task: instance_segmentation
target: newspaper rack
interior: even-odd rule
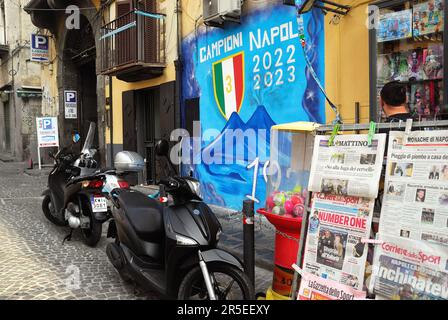
[[[301,233],[297,255],[296,265],[301,267],[303,258],[307,233],[307,228],[310,211],[309,203],[307,200],[307,206],[304,214],[302,218]],[[440,130],[448,128],[448,120],[426,121],[413,121],[411,128],[415,130]],[[358,133],[361,131],[368,132],[372,125],[369,124],[358,124],[339,124],[338,132],[345,132]],[[406,122],[402,121],[389,123],[376,123],[376,130],[386,129],[393,130],[404,130],[410,128],[406,128]],[[317,125],[314,129],[314,134],[331,134],[335,127],[334,125]],[[298,286],[302,277],[297,270],[294,270],[294,280],[291,292],[292,293],[291,297],[294,298],[298,295]],[[291,124],[286,124],[285,127],[291,127]],[[308,199],[311,199],[311,194],[309,194]]]

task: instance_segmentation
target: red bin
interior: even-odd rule
[[[275,239],[274,266],[274,273],[273,277],[272,290],[281,295],[286,296],[290,296],[293,280],[294,272],[292,268],[292,264],[296,263],[302,222],[302,218],[298,217],[282,216],[270,213],[265,209],[260,209],[256,212],[265,216],[271,224],[273,224],[277,231]]]

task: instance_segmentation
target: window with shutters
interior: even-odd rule
[[[165,63],[165,15],[157,13],[157,0],[123,0],[116,2],[116,19],[106,24],[102,28],[101,42],[102,60],[102,64],[101,73],[114,76],[125,81],[138,81],[155,77],[162,74]]]

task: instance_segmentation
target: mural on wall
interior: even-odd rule
[[[190,149],[191,158],[206,157],[213,159],[212,163],[208,161],[195,161],[195,164],[184,164],[182,168],[184,174],[191,172],[201,181],[203,198],[206,202],[240,210],[246,195],[251,195],[254,178],[254,168],[247,168],[257,157],[260,161],[255,195],[262,207],[265,197],[265,185],[261,169],[269,157],[270,129],[273,125],[297,121],[313,121],[325,124],[325,100],[307,68],[298,36],[295,8],[273,1],[266,5],[250,8],[251,1],[247,1],[241,24],[227,25],[224,29],[202,26],[183,40],[182,47],[184,59],[183,100],[200,97],[201,142],[199,150]],[[307,38],[307,54],[320,79],[324,80],[324,38],[323,17],[320,11],[314,10],[304,16]]]

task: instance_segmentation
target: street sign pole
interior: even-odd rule
[[[39,170],[41,170],[41,159],[40,148],[38,144],[37,150],[38,160]]]

